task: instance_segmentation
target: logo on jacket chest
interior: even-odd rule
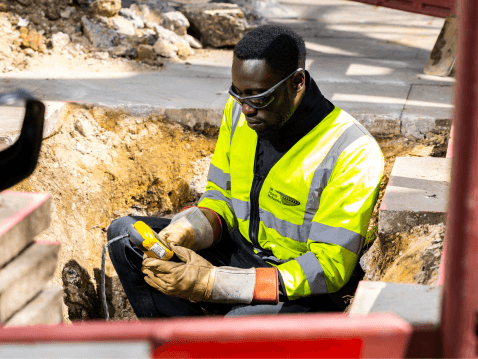
[[[301,205],[299,201],[283,193],[273,189],[271,186],[270,189],[268,193],[268,197],[277,202],[287,206],[296,206]]]

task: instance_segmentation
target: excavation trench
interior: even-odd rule
[[[87,105],[66,104],[61,112],[62,120],[61,130],[53,136],[44,140],[38,166],[32,176],[15,186],[12,190],[50,193],[52,200],[52,219],[50,228],[38,237],[39,241],[61,241],[61,248],[57,268],[52,282],[64,287],[64,321],[104,318],[100,290],[101,253],[106,240],[106,232],[109,225],[115,218],[128,215],[141,215],[171,217],[183,207],[196,202],[204,191],[209,164],[215,147],[218,127],[196,125],[193,129],[170,120],[165,116],[152,114],[146,117],[134,116],[126,111]],[[430,133],[423,139],[411,141],[401,137],[392,136],[378,139],[387,162],[380,201],[396,156],[445,156],[448,133]],[[136,319],[111,263],[107,257],[106,268],[106,289],[108,306],[111,319]],[[375,236],[379,204],[377,203],[369,228],[369,236]],[[379,257],[375,262],[376,266],[390,265],[390,258],[381,262]]]

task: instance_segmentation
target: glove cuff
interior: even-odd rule
[[[277,304],[279,300],[279,293],[278,289],[279,285],[278,280],[278,271],[276,267],[270,268],[256,268],[256,281],[254,289],[253,298],[252,302],[260,304]]]
[[[252,302],[256,278],[256,272],[254,268],[248,269],[243,269],[232,267],[216,267],[216,274],[213,289],[208,301],[218,303],[238,303],[249,304]]]

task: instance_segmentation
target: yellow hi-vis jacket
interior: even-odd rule
[[[283,280],[287,296],[291,300],[313,295],[337,292],[348,281],[354,269],[363,246],[372,211],[377,199],[383,173],[384,161],[380,148],[369,132],[352,117],[337,107],[315,127],[299,140],[272,168],[263,181],[260,191],[250,199],[253,193],[255,152],[258,139],[256,132],[248,127],[240,106],[231,96],[226,105],[215,151],[210,166],[206,191],[200,200],[199,206],[210,208],[224,218],[230,230],[234,227],[252,244],[256,253],[263,251],[272,254],[270,264],[277,266]],[[256,238],[250,238],[250,226],[257,226]],[[251,209],[258,207],[258,216],[251,213]]]

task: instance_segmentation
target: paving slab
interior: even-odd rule
[[[402,134],[408,137],[415,137],[419,138],[431,130],[441,127],[448,128],[451,126],[451,120],[453,112],[453,86],[447,85],[413,84],[403,110],[401,118],[402,128]]]
[[[44,288],[39,295],[13,316],[5,325],[5,327],[20,326],[43,324],[53,325],[62,323],[63,319],[62,313],[63,291],[62,287],[58,286],[53,286],[48,288]]]
[[[6,321],[39,293],[46,284],[52,277],[57,265],[57,261],[60,245],[34,243],[13,260],[0,270],[0,323]]]
[[[0,249],[0,268],[4,267],[3,266],[34,241],[34,237],[49,227],[51,214],[51,200],[49,194],[33,193],[26,193],[18,192],[4,191],[0,193]]]
[[[374,313],[385,313],[390,312],[399,316],[414,326],[440,327],[441,313],[442,286],[429,286],[412,284],[396,283],[390,283],[378,281],[361,281],[355,294],[352,306],[350,311],[350,315],[366,315]]]
[[[414,226],[425,224],[432,224],[445,223],[448,204],[448,195],[451,178],[451,159],[447,158],[421,157],[397,157],[379,210],[379,230],[380,238],[385,240],[388,234],[405,231]]]

